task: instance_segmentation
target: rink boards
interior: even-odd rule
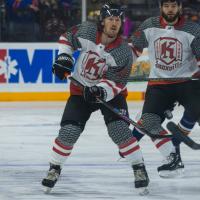
[[[61,81],[55,77],[52,73],[52,64],[56,57],[58,52],[57,45],[56,43],[1,43],[0,46],[0,101],[31,101],[36,100],[40,101],[65,100],[69,97],[69,84],[65,81]],[[138,83],[128,83],[128,100],[144,100],[144,93],[146,86],[146,82]],[[75,58],[78,56],[78,52],[75,52],[74,56]]]

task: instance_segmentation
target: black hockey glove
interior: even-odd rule
[[[61,80],[62,80],[66,79],[66,75],[70,75],[70,73],[71,73],[73,69],[74,61],[72,57],[70,55],[63,53],[64,54],[60,54],[57,59],[54,63],[52,68],[52,72]]]
[[[97,97],[103,100],[106,100],[107,94],[106,90],[104,88],[96,86],[89,87],[85,86],[87,87],[84,87],[84,91],[83,92],[84,98],[87,102],[94,103],[98,103],[98,100],[95,98]]]

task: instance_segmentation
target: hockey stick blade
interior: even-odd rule
[[[155,139],[170,138],[173,136],[171,135],[159,135],[153,134],[147,131],[141,126],[137,123],[125,115],[124,115],[116,108],[112,107],[109,103],[102,99],[97,97],[97,100],[101,103],[108,109],[112,112],[116,114],[119,117],[125,121],[131,124],[135,127],[142,131],[142,132],[150,137]],[[85,87],[84,86],[84,85],[72,77],[71,76],[67,78],[69,78],[72,82],[73,83],[81,88]]]
[[[180,141],[184,142],[186,145],[195,150],[199,150],[200,148],[200,144],[199,144],[195,142],[189,137],[188,136],[183,134],[176,124],[173,122],[168,122],[167,125],[168,130],[172,133],[174,137]]]
[[[136,76],[134,77],[130,77],[128,78],[128,82],[135,82],[139,81],[137,82],[148,81],[156,81],[154,82],[159,81],[188,81],[190,80],[195,81],[200,80],[200,78],[188,77],[177,77],[161,78],[153,78],[141,76]]]

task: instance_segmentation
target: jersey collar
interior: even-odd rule
[[[105,49],[106,50],[112,49],[117,47],[121,44],[123,40],[122,40],[121,36],[118,36],[114,41],[106,46]],[[96,37],[96,44],[100,44],[101,42],[101,35],[102,33],[101,32],[97,32]]]
[[[173,25],[176,29],[177,28],[183,26],[183,25],[185,21],[184,17],[182,15],[177,22],[177,23]],[[164,28],[166,28],[166,26],[170,26],[166,23],[165,23],[164,19],[161,15],[160,17],[160,25]]]

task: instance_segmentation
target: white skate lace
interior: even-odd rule
[[[54,181],[58,179],[59,177],[59,173],[54,169],[52,169],[48,172],[47,177],[46,179]]]
[[[163,160],[162,161],[163,164],[167,164],[171,163],[174,159],[172,155],[168,155],[170,156],[167,156],[167,158]]]
[[[145,173],[141,170],[137,170],[133,172],[135,172],[135,177],[136,181],[146,180],[146,178]]]

